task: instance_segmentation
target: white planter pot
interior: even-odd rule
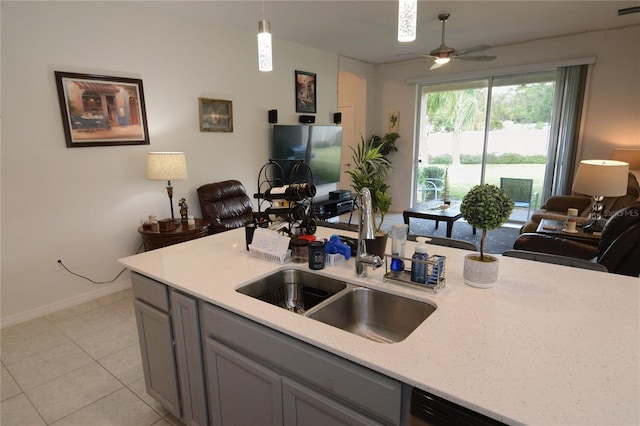
[[[490,288],[497,282],[499,263],[496,257],[488,255],[484,255],[485,261],[475,260],[480,258],[479,253],[465,255],[464,264],[463,277],[465,283],[471,286],[481,288]]]

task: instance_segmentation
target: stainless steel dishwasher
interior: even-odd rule
[[[486,425],[503,425],[505,424],[441,398],[419,389],[413,388],[411,398],[411,426],[467,425],[471,426]]]

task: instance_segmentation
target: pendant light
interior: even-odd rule
[[[263,19],[258,22],[259,33],[258,34],[258,54],[259,70],[265,72],[272,71],[272,47],[269,21]]]
[[[398,19],[398,41],[403,42],[410,42],[416,39],[417,6],[417,0],[399,0]]]

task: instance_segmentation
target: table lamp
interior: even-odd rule
[[[173,195],[173,188],[171,185],[171,180],[183,180],[188,177],[185,154],[182,152],[151,152],[148,154],[147,171],[146,177],[150,180],[165,180],[168,182],[166,187],[168,196],[170,201],[171,213],[171,219],[175,219],[172,201]]]
[[[586,232],[601,232],[603,228],[605,221],[602,217],[602,201],[604,197],[617,197],[626,195],[628,178],[629,164],[625,162],[612,160],[582,160],[579,165],[578,170],[573,183],[573,191],[577,193],[589,195],[593,196],[593,202],[591,216],[585,223],[583,230]]]

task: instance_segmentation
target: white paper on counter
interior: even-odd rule
[[[290,237],[282,235],[274,231],[262,228],[257,228],[254,233],[252,244],[253,247],[263,252],[279,255],[286,253],[289,246]]]

